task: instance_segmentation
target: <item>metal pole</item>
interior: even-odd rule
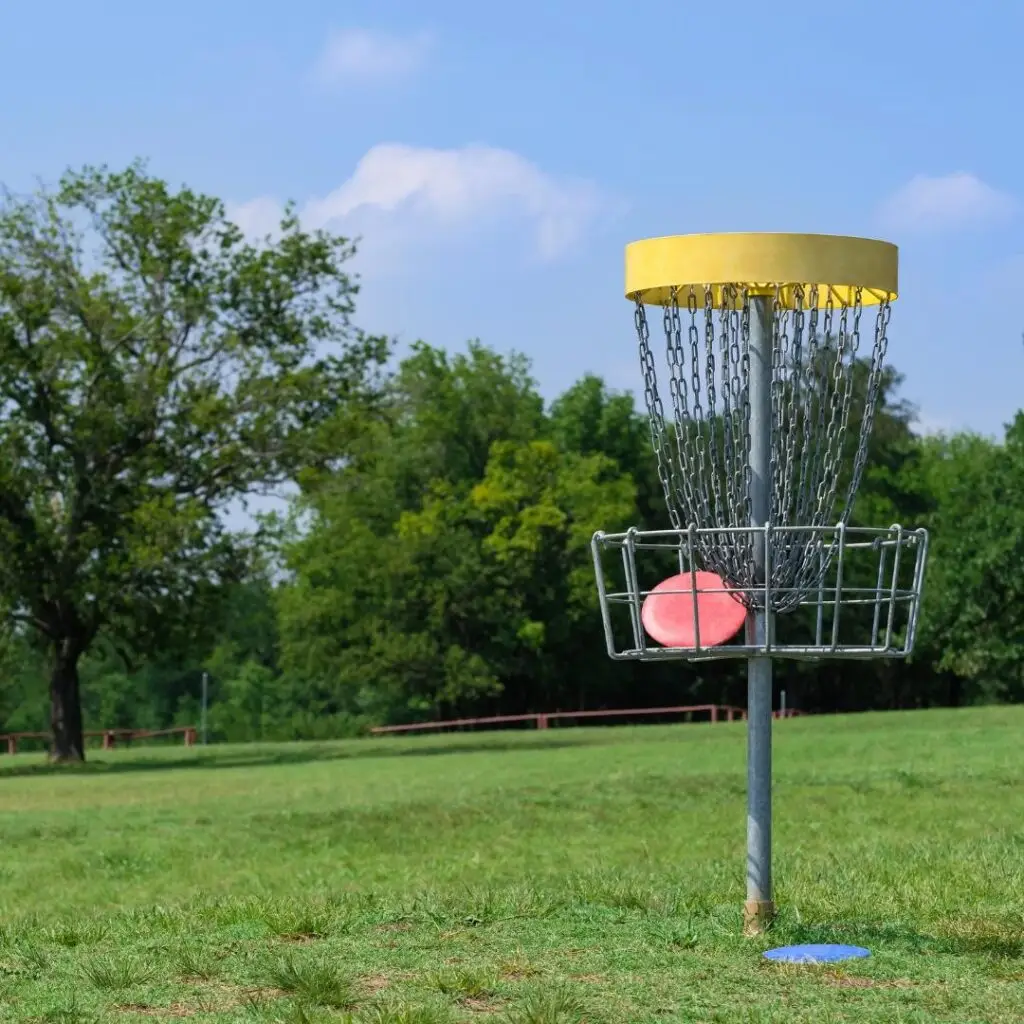
[[[744,932],[749,935],[761,934],[772,921],[775,911],[772,893],[771,853],[772,693],[772,666],[770,657],[762,656],[748,660],[748,771],[746,901],[744,905]],[[762,528],[769,523],[771,495],[770,459],[771,447],[771,404],[773,321],[771,298],[755,297],[750,301],[749,386],[750,413],[751,527]],[[747,643],[763,645],[771,634],[771,611],[766,609],[747,612]],[[767,534],[757,534],[754,538],[754,558],[759,583],[764,583],[767,557]]]
[[[208,697],[208,673],[204,672],[202,676],[201,705],[201,740],[203,746],[207,745],[207,719]]]
[[[780,717],[785,719],[786,713],[786,691],[782,690],[780,694]]]

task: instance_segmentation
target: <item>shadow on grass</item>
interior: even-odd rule
[[[549,738],[550,734],[519,739],[482,742],[478,736],[441,743],[432,742],[426,737],[396,742],[372,739],[322,744],[306,742],[271,748],[255,746],[249,750],[240,745],[234,748],[192,748],[190,752],[153,757],[150,751],[139,751],[139,758],[106,760],[90,757],[82,764],[56,764],[45,761],[22,764],[6,764],[0,757],[0,779],[20,776],[85,775],[167,771],[185,768],[204,769],[232,769],[362,759],[438,756],[452,754],[546,750],[601,744],[610,741],[595,731],[571,740]]]
[[[960,934],[926,934],[906,925],[865,921],[814,925],[793,925],[780,930],[779,935],[787,944],[838,943],[862,945],[876,953],[884,951],[912,954],[939,954],[989,957],[995,959],[1018,958],[1024,955],[1024,932],[1008,927],[998,929],[990,923],[964,922],[965,927]]]

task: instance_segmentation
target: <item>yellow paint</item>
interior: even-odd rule
[[[695,288],[698,304],[703,306],[705,286],[711,286],[716,306],[721,306],[727,285],[754,295],[773,295],[778,291],[782,306],[795,307],[795,285],[805,288],[804,305],[809,303],[808,285],[818,285],[818,306],[824,306],[830,295],[835,306],[852,304],[859,288],[863,305],[872,305],[898,297],[898,248],[893,244],[872,239],[818,234],[736,233],[668,236],[637,241],[627,245],[625,255],[626,297],[632,300],[641,297],[646,304],[668,305],[673,288],[678,289],[678,303],[685,306],[690,287]],[[726,293],[725,302],[733,302]]]

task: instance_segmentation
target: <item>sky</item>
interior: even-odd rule
[[[284,200],[295,200],[306,224],[362,239],[353,266],[363,281],[356,321],[368,330],[458,350],[470,339],[530,356],[542,393],[550,399],[590,371],[618,389],[639,390],[631,308],[623,296],[623,247],[647,236],[708,231],[811,231],[881,237],[900,246],[900,294],[890,325],[889,361],[906,376],[904,390],[926,430],[971,429],[996,436],[1024,401],[1024,317],[1017,309],[1024,280],[1024,132],[1021,127],[1024,3],[902,0],[831,6],[805,2],[706,4],[520,0],[514,4],[397,0],[290,0],[178,0],[173,4],[51,2],[9,5],[0,49],[0,182],[17,192],[55,181],[65,167],[147,159],[152,173],[224,198],[237,222],[255,234],[273,225]]]

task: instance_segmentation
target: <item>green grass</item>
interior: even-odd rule
[[[497,1024],[632,1024],[636,1022],[1010,1022],[1024,1018],[1024,791],[1021,762],[1024,708],[791,720],[776,724],[776,883],[781,915],[770,937],[742,939],[745,747],[743,724],[572,730],[248,747],[97,753],[83,769],[50,769],[37,754],[0,758],[0,1020],[83,1024],[90,1021],[493,1022]],[[797,941],[847,941],[871,947],[872,958],[826,968],[800,968],[763,962],[762,949]]]

